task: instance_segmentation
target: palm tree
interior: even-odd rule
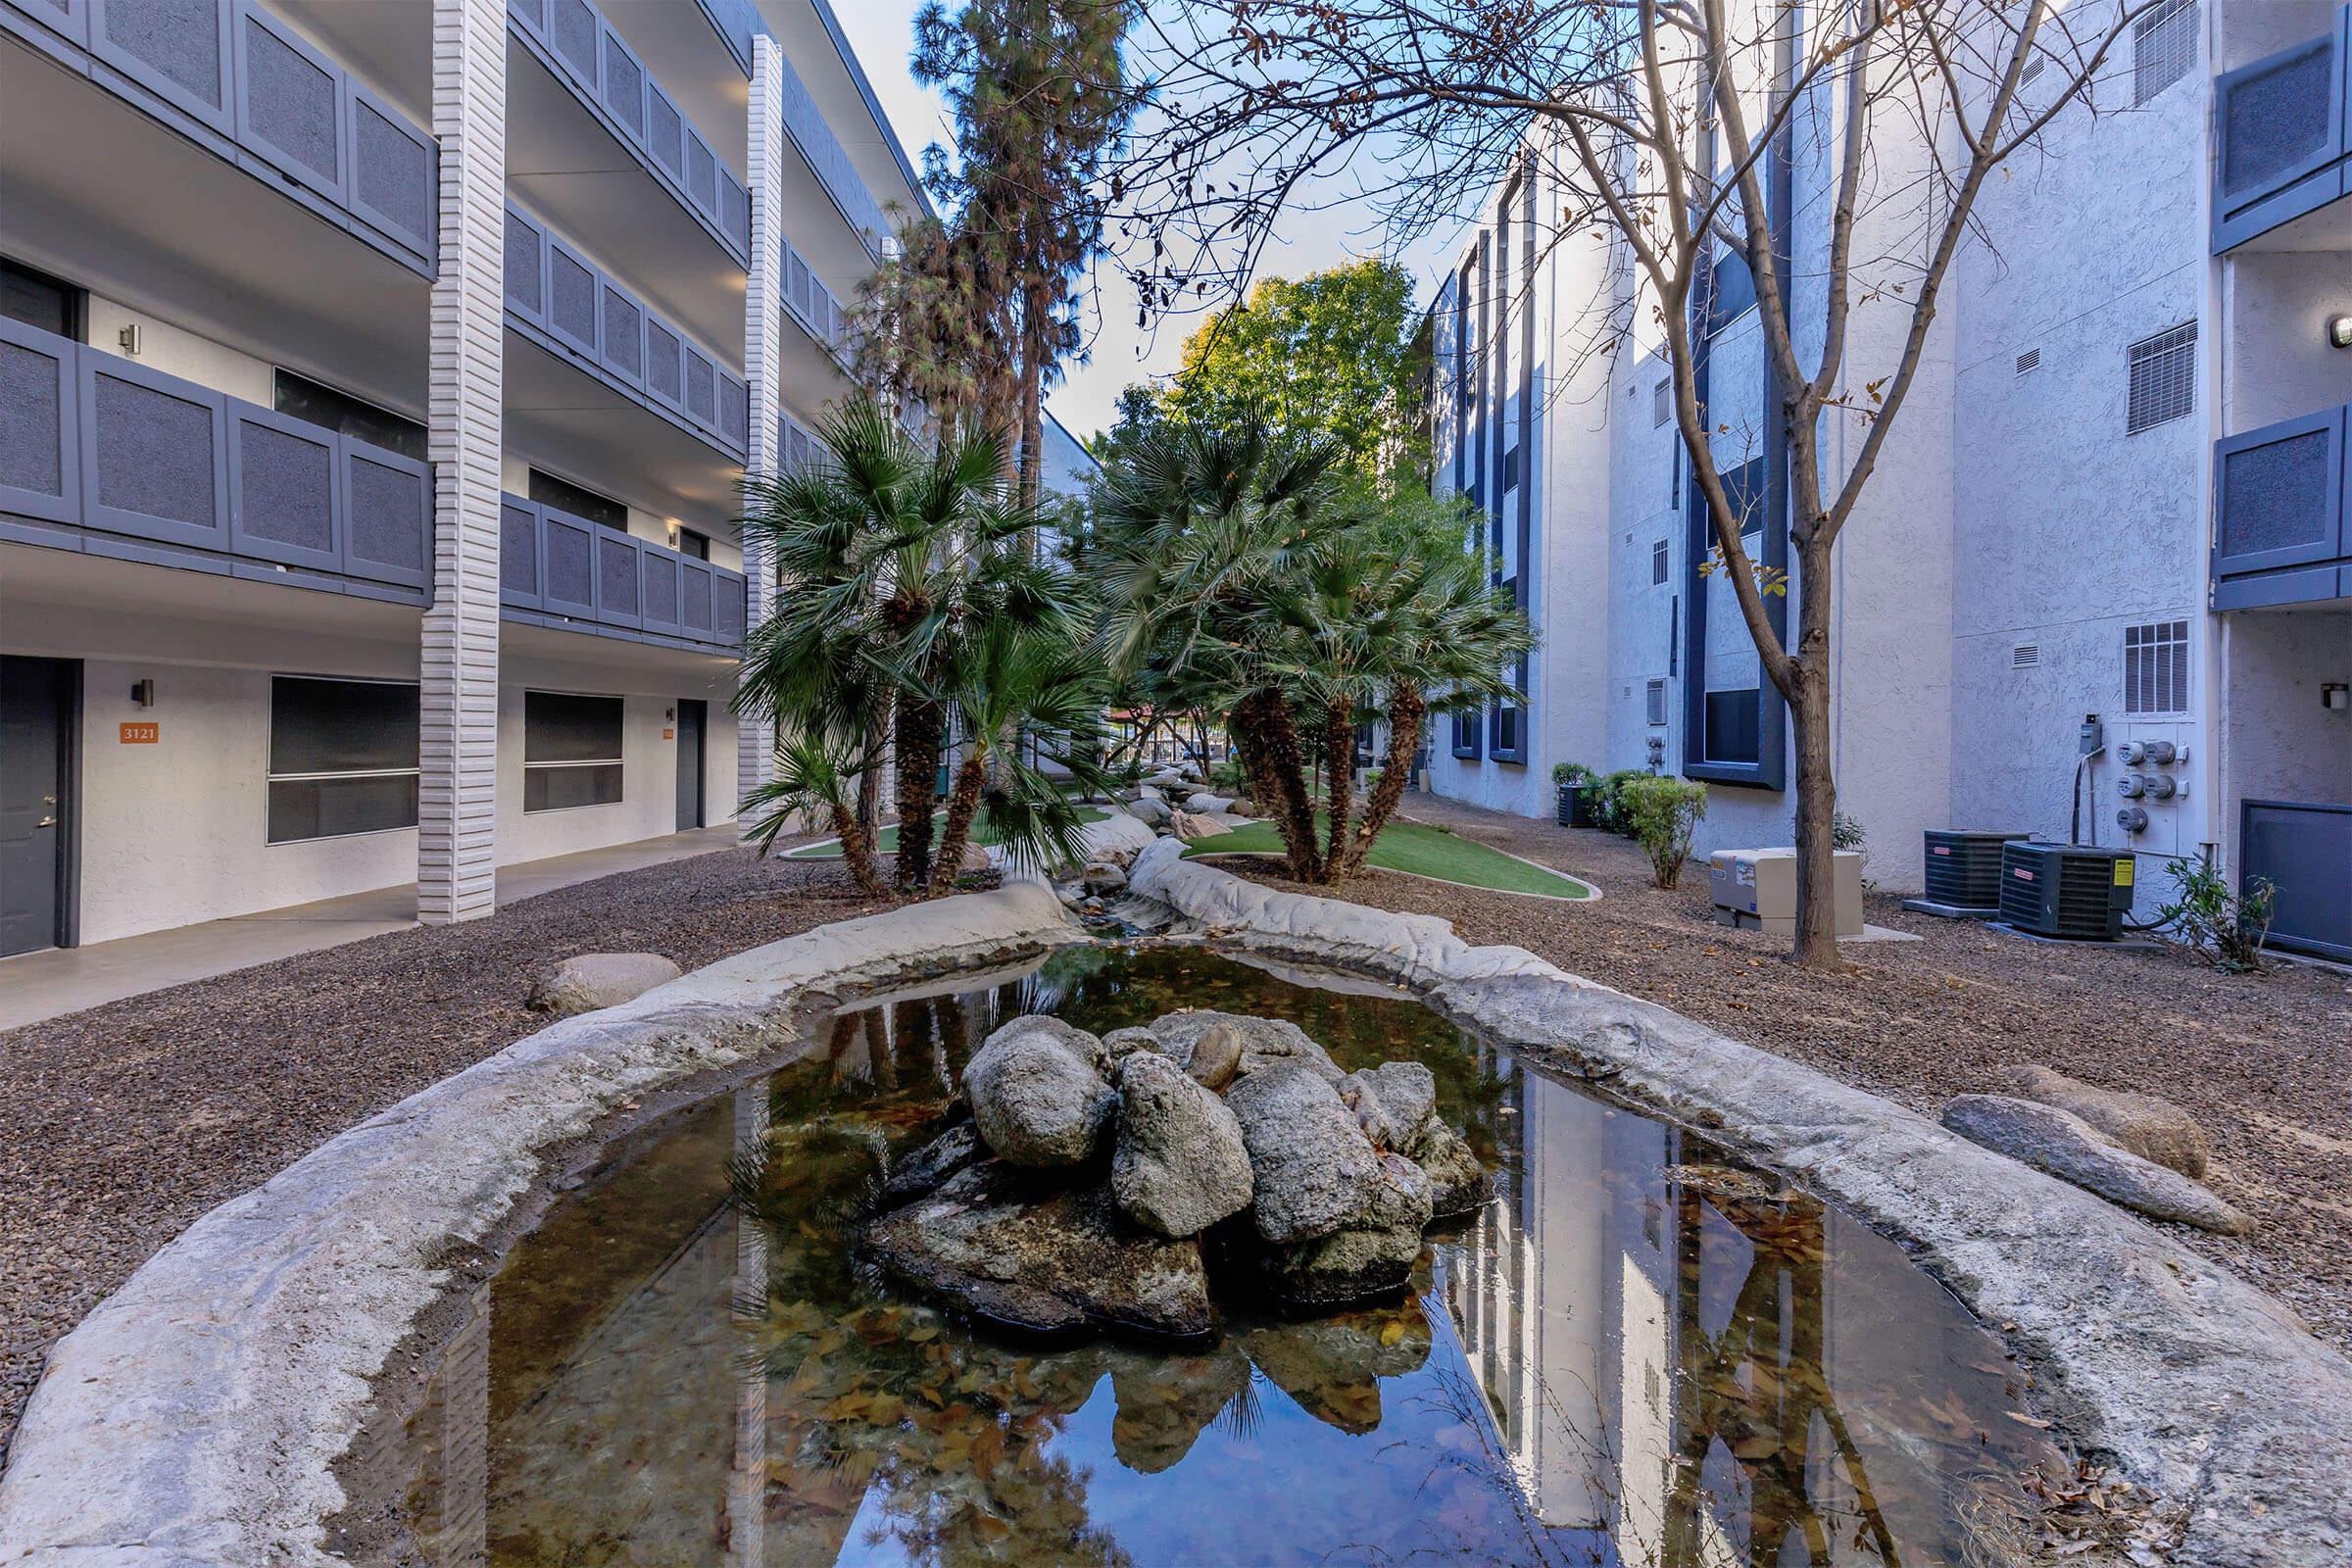
[[[1097,506],[1093,566],[1110,610],[1102,644],[1113,671],[1142,667],[1174,705],[1229,713],[1228,728],[1256,799],[1280,831],[1293,879],[1326,883],[1353,873],[1396,808],[1428,713],[1512,698],[1509,668],[1532,645],[1525,618],[1463,549],[1464,519],[1452,504],[1375,495],[1336,473],[1337,450],[1325,442],[1286,447],[1250,425],[1236,432],[1156,431],[1109,476]],[[1380,785],[1355,816],[1351,768],[1357,724],[1384,716],[1390,724],[1389,756]],[[1318,742],[1329,767],[1322,831],[1304,764],[1308,741]]]
[[[970,636],[997,621],[1025,629],[1065,626],[1073,612],[1075,591],[1021,548],[1021,536],[1039,525],[1038,514],[1008,499],[1001,442],[982,433],[958,432],[927,452],[872,398],[858,398],[818,422],[819,459],[797,473],[748,480],[751,506],[742,523],[747,538],[765,541],[777,571],[776,609],[747,637],[737,710],[775,721],[780,733],[819,735],[872,757],[887,734],[897,768],[898,887],[920,888],[930,880],[938,768],[954,671]]]
[[[855,757],[837,741],[817,732],[792,737],[779,746],[777,777],[755,790],[744,803],[744,811],[760,813],[746,836],[763,858],[772,853],[776,838],[811,816],[826,820],[840,839],[844,859],[858,888],[872,897],[887,893],[873,858],[874,841],[853,811],[849,780],[870,767],[870,759]]]
[[[1094,760],[1105,692],[1098,660],[1074,626],[1028,627],[998,620],[982,627],[965,645],[955,675],[954,704],[969,730],[951,788],[941,847],[931,872],[930,891],[935,897],[951,887],[981,810],[994,837],[1015,856],[1059,865],[1082,856],[1079,810],[1063,788],[1021,753],[1020,738],[1027,735],[1040,753],[1091,793],[1104,782]]]

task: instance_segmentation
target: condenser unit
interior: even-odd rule
[[[2028,839],[2031,835],[2019,832],[1929,829],[1925,835],[1925,901],[1930,912],[1989,919],[1999,913],[2003,845]]]
[[[2019,930],[2036,936],[2074,940],[2112,941],[2120,937],[2122,920],[2132,906],[2134,858],[2132,851],[2081,845],[2044,844],[2011,841],[2002,846],[1999,906],[2000,919]]]

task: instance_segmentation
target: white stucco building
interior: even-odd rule
[[[849,387],[838,357],[843,309],[884,250],[887,209],[923,211],[923,193],[824,0],[0,0],[0,955],[118,937],[416,881],[423,919],[486,914],[498,865],[725,822],[771,751],[729,713],[739,647],[767,595],[734,534],[742,475],[800,460],[810,420]]]
[[[1921,886],[1923,829],[1985,827],[2068,840],[2082,727],[2094,714],[2107,744],[2082,790],[2080,838],[2137,852],[2140,918],[2152,915],[2172,857],[2209,855],[2232,877],[2267,875],[2279,887],[2275,941],[2352,958],[2352,574],[2343,459],[2352,353],[2330,343],[2330,318],[2352,316],[2352,223],[2345,105],[2352,11],[2304,0],[2170,0],[2135,20],[2098,81],[2099,115],[2070,109],[1981,196],[1984,231],[1952,269],[1918,387],[1838,552],[1833,727],[1839,806],[1867,830],[1873,877],[1899,891]],[[1537,157],[1468,237],[1433,310],[1437,483],[1480,503],[1498,581],[1515,585],[1541,635],[1518,708],[1494,709],[1435,735],[1432,789],[1531,816],[1552,812],[1554,763],[1675,771],[1710,787],[1701,849],[1788,843],[1794,796],[1785,718],[1723,581],[1698,573],[1712,539],[1684,466],[1655,322],[1626,304],[1630,281],[1597,235],[1550,232],[1567,201]],[[1716,462],[1755,496],[1760,556],[1781,563],[1787,514],[1770,481],[1765,360],[1744,277],[1728,280],[1701,337]],[[1836,105],[1805,103],[1788,162],[1795,319],[1816,319]],[[1908,305],[1858,312],[1842,388],[1859,396],[1891,368]],[[1875,188],[1904,189],[1903,148],[1878,139]],[[1907,220],[1891,202],[1871,219],[1887,235]],[[2069,13],[2079,34],[2098,21],[2099,1]]]

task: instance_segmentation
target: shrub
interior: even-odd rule
[[[1624,782],[1619,791],[1620,809],[1629,821],[1629,830],[1649,856],[1656,887],[1673,889],[1690,855],[1695,823],[1706,813],[1707,796],[1702,784],[1666,776],[1638,775]]]
[[[1587,785],[1594,782],[1596,776],[1591,768],[1580,762],[1567,761],[1556,764],[1552,770],[1554,785],[1562,788]]]
[[[1230,760],[1213,764],[1207,771],[1208,782],[1213,790],[1229,795],[1242,791],[1246,783],[1246,777],[1238,760]]]
[[[1654,776],[1637,769],[1620,769],[1598,779],[1600,795],[1597,809],[1598,818],[1604,828],[1629,836],[1633,836],[1633,829],[1623,802],[1623,793],[1627,785],[1634,781]]]
[[[2226,973],[2261,973],[2261,954],[2273,917],[2276,889],[2268,878],[2252,877],[2241,893],[2232,893],[2220,869],[2201,858],[2183,858],[2170,859],[2165,868],[2176,884],[2176,898],[2160,905],[2157,926],[2177,930],[2187,943],[2212,956],[2215,968]]]

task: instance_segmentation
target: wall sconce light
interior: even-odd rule
[[[118,342],[125,355],[134,358],[140,355],[143,344],[143,335],[140,323],[132,322],[122,326],[118,333]]]
[[[2338,314],[2328,318],[2326,328],[2328,341],[2331,347],[2338,349],[2352,349],[2352,315]]]
[[[134,705],[142,709],[150,709],[156,706],[157,697],[156,684],[153,679],[143,679],[134,683],[130,690],[130,698]]]
[[[2324,709],[2330,711],[2343,711],[2352,710],[2352,686],[2345,683],[2325,683],[2321,692]]]

